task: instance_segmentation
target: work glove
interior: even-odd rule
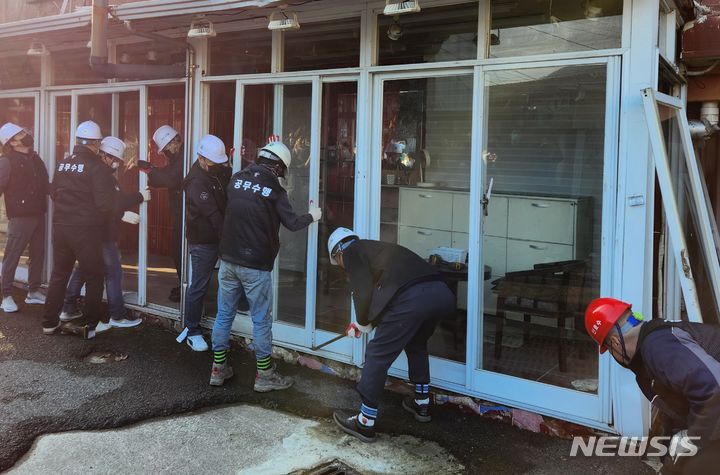
[[[121,219],[124,222],[130,224],[136,225],[140,223],[140,215],[136,213],[128,211],[125,211]]]
[[[371,323],[367,325],[362,325],[356,322],[355,322],[351,324],[356,330],[364,334],[366,334],[370,333],[373,329],[374,328],[372,324]]]
[[[674,434],[670,442],[670,455],[674,465],[678,465],[682,461],[684,457],[696,455],[699,449],[688,436],[687,430],[683,430]]]
[[[309,208],[309,215],[310,213],[313,219],[313,222],[316,222],[320,220],[322,216],[322,210],[318,207],[311,204]]]
[[[149,187],[144,188],[146,189],[140,190],[139,194],[140,193],[142,195],[144,203],[145,202],[147,202],[151,200],[151,193]]]

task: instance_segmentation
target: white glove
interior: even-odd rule
[[[121,219],[124,222],[130,224],[136,225],[140,223],[140,215],[136,213],[127,211],[125,211]]]
[[[683,430],[673,435],[671,439],[670,446],[670,454],[674,464],[678,464],[681,457],[692,456],[698,453],[699,449],[688,435],[687,430]]]
[[[366,334],[370,333],[373,329],[374,328],[372,324],[371,323],[367,325],[362,325],[357,322],[353,324],[355,328],[361,332],[362,333]]]
[[[310,213],[313,219],[313,222],[316,222],[320,220],[322,216],[322,211],[319,207],[310,205],[309,210],[309,215]]]
[[[139,193],[142,195],[144,203],[145,202],[147,202],[151,200],[151,193],[149,187],[146,187],[146,188],[140,191]]]

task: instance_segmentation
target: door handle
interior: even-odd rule
[[[432,234],[431,232],[427,231],[418,230],[417,233],[424,236],[431,236]]]
[[[536,203],[532,203],[532,206],[536,208],[541,208],[543,209],[548,208],[551,206],[547,204]]]
[[[540,246],[532,244],[531,244],[528,246],[532,249],[537,250],[546,250],[549,248],[546,246]]]
[[[484,194],[483,198],[481,202],[483,207],[484,212],[484,216],[488,216],[488,211],[493,185],[494,179],[495,178],[491,177],[488,186],[487,190]]]
[[[427,194],[419,194],[418,196],[421,198],[431,199],[434,196]]]

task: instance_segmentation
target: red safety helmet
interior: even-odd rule
[[[585,325],[587,333],[600,345],[600,354],[608,350],[604,343],[607,336],[610,332],[615,324],[622,316],[625,312],[631,308],[631,304],[612,298],[599,298],[592,301],[588,306],[585,313]]]

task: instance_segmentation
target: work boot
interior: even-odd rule
[[[272,369],[264,370],[257,370],[257,372],[254,387],[254,391],[259,392],[267,392],[275,390],[283,390],[292,386],[294,382],[292,378],[283,376],[278,373],[275,367],[270,368]]]
[[[26,304],[33,304],[44,305],[46,300],[46,296],[42,292],[38,291],[32,291],[27,294],[25,301]]]
[[[228,362],[220,364],[214,363],[213,364],[211,372],[210,385],[215,386],[221,386],[224,384],[225,380],[230,379],[233,375],[233,369]]]
[[[358,420],[358,414],[351,414],[345,411],[335,411],[333,414],[333,419],[336,425],[344,432],[355,437],[364,442],[371,443],[375,441],[376,437],[374,428],[362,425]]]
[[[18,311],[18,308],[12,296],[7,296],[3,298],[1,308],[2,306],[2,310],[6,313],[13,313]]]
[[[433,419],[430,414],[430,404],[424,404],[420,405],[416,403],[414,397],[410,396],[406,396],[402,402],[402,407],[407,411],[413,415],[416,421],[425,423],[429,422]]]

